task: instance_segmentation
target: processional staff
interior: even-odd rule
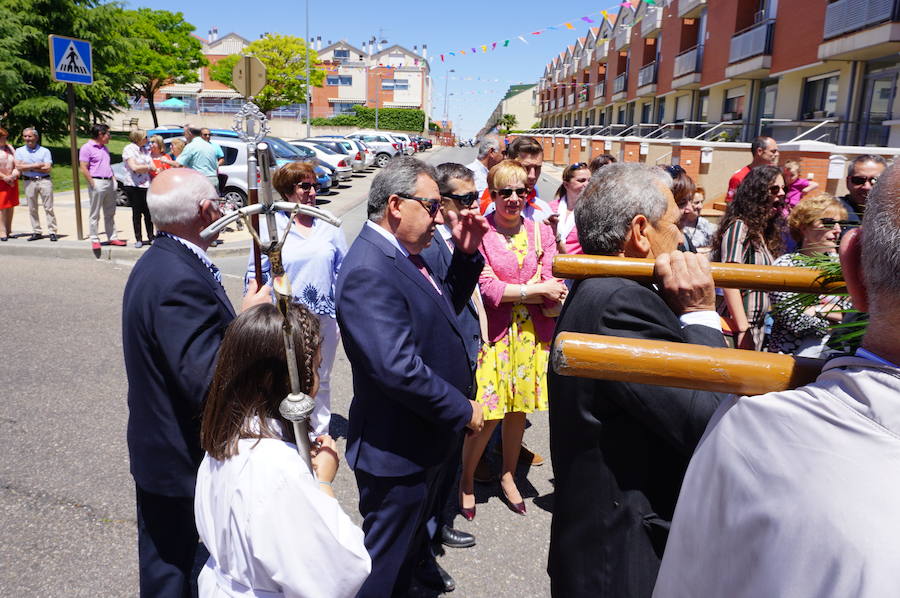
[[[292,202],[274,201],[271,179],[272,165],[268,144],[262,142],[269,129],[267,120],[249,96],[235,118],[234,130],[247,145],[248,159],[248,190],[249,204],[217,220],[200,233],[203,238],[213,237],[234,221],[242,218],[254,239],[254,257],[256,280],[262,282],[261,254],[265,254],[269,260],[272,283],[277,306],[283,318],[282,330],[291,391],[281,404],[279,409],[282,416],[292,422],[298,453],[313,473],[307,423],[314,407],[314,399],[301,390],[292,328],[289,312],[293,297],[289,278],[285,274],[282,260],[281,251],[295,217],[299,213],[318,218],[334,226],[340,226],[341,220],[325,210]],[[279,238],[275,215],[277,211],[289,215],[288,223],[283,233]],[[260,214],[265,215],[268,241],[264,242],[260,236],[258,218]],[[256,203],[259,187],[262,192],[261,202]],[[257,168],[259,177],[257,184]]]

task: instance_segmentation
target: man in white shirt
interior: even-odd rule
[[[500,141],[498,137],[494,135],[490,135],[483,138],[478,147],[477,159],[466,166],[473,172],[475,188],[479,195],[482,195],[487,188],[487,176],[489,169],[504,159],[503,153],[500,148]]]
[[[801,388],[754,397],[734,397],[719,406],[697,448],[686,473],[654,593],[654,597],[725,596],[733,597],[782,596],[797,598],[828,596],[877,597],[895,595],[900,584],[900,511],[900,477],[900,357],[896,324],[900,319],[900,222],[900,168],[895,166],[884,173],[869,196],[861,229],[850,230],[842,239],[840,256],[843,274],[855,308],[871,317],[862,344],[853,357],[839,357],[829,361],[816,381]]]
[[[536,186],[540,176],[544,159],[543,154],[543,147],[535,138],[528,136],[520,136],[510,143],[506,151],[506,158],[516,160],[525,168],[527,176],[526,185],[530,191],[526,199],[526,204],[522,211],[523,217],[536,221],[544,221],[551,217],[553,210],[547,202],[539,198]],[[492,201],[484,209],[484,215],[490,214],[495,209]]]
[[[43,206],[46,216],[50,240],[54,242],[58,239],[57,235],[58,229],[53,204],[53,189],[50,175],[52,164],[52,157],[49,150],[39,144],[39,133],[34,127],[28,127],[23,130],[23,138],[27,144],[15,150],[15,160],[16,166],[25,182],[25,194],[28,205],[33,232],[28,240],[32,241],[42,239],[42,234],[38,208],[38,200]]]

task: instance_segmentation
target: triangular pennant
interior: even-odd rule
[[[574,28],[572,24],[567,22],[565,25],[567,29],[573,30]]]

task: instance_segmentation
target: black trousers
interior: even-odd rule
[[[141,231],[141,220],[143,216],[145,226],[147,234],[147,240],[153,240],[154,229],[147,203],[147,188],[129,186],[125,186],[124,189],[132,210],[132,220],[135,238],[136,242],[142,240]]]
[[[203,545],[199,543],[194,516],[194,497],[169,497],[148,492],[136,485],[140,592],[141,598],[189,598],[197,596],[197,577],[209,554]]]

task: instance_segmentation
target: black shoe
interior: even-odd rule
[[[460,530],[454,529],[444,524],[441,531],[441,543],[447,547],[458,548],[467,548],[475,545],[475,539],[474,535],[468,533]]]
[[[51,233],[49,236],[50,241],[53,242],[57,242],[58,240],[58,238],[56,234],[55,233]]]
[[[39,240],[42,238],[42,234],[34,233],[28,237],[27,241],[34,241]]]
[[[435,590],[446,592],[452,592],[455,588],[455,582],[451,576],[432,558],[424,561],[416,568],[415,575],[416,580],[428,588]]]

